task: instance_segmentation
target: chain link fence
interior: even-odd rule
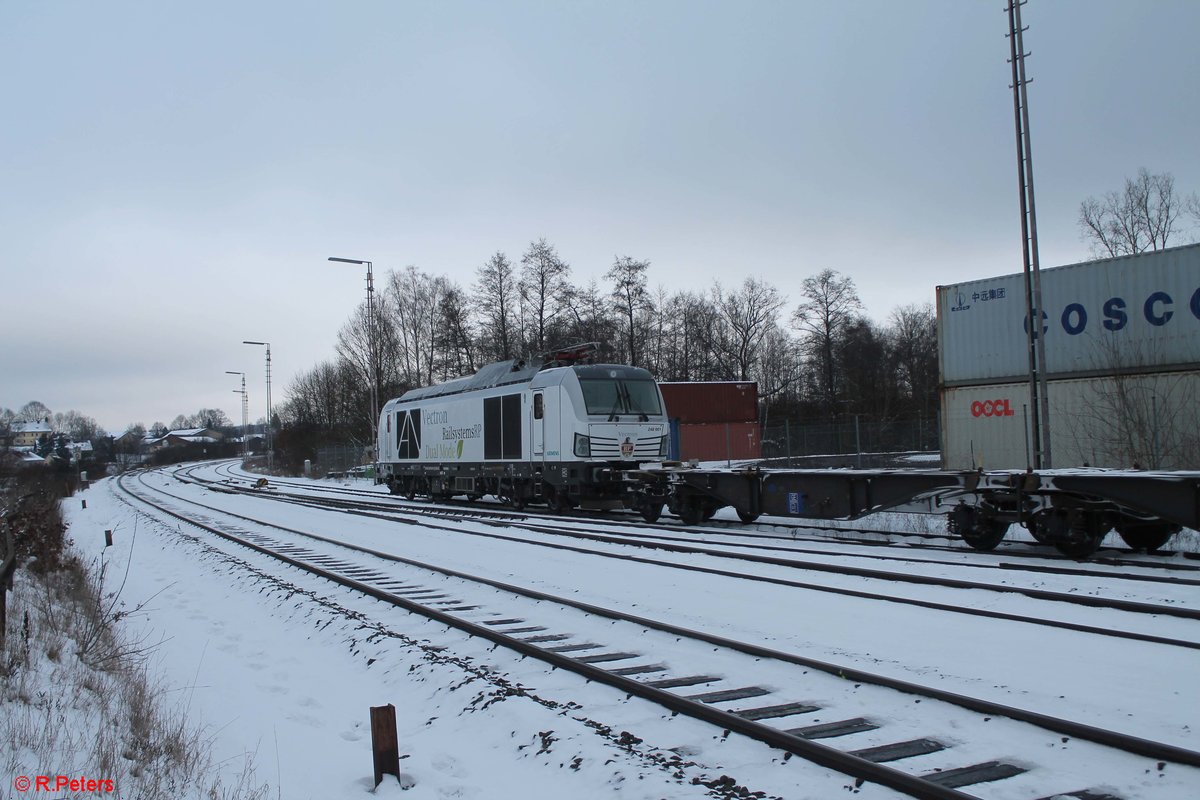
[[[311,467],[313,477],[338,476],[365,468],[372,464],[372,448],[353,445],[342,445],[316,449],[317,458]]]
[[[923,467],[936,468],[940,466],[940,426],[938,417],[919,417],[911,419],[880,419],[859,415],[849,415],[831,422],[785,420],[764,425],[762,432],[762,452],[764,460],[771,466],[880,468],[895,467]]]

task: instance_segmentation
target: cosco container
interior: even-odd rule
[[[758,399],[756,382],[667,382],[659,384],[666,405],[668,418],[678,421],[683,424],[729,422],[753,422],[758,420]]]
[[[1056,468],[1086,467],[1200,470],[1200,370],[1047,381],[1052,466]],[[943,465],[948,469],[1023,469],[1032,463],[1028,382],[945,388],[942,394]]]
[[[1125,372],[1151,372],[1200,367],[1200,244],[1196,245],[1041,270],[1042,303],[1041,330],[1045,338],[1047,377],[1082,378]],[[1024,378],[1029,373],[1026,298],[1022,273],[937,288],[937,305],[940,378],[944,387],[998,383]]]

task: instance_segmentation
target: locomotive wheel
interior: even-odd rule
[[[643,519],[648,523],[654,523],[658,521],[661,515],[663,508],[663,503],[647,502],[639,507],[639,512]]]
[[[1170,538],[1182,528],[1178,526],[1164,522],[1145,523],[1141,522],[1135,523],[1125,522],[1116,524],[1115,529],[1129,547],[1148,552],[1153,552],[1165,545]]]
[[[755,512],[745,511],[741,509],[737,509],[737,515],[742,522],[747,524],[752,523],[759,517],[759,513]]]
[[[573,505],[568,494],[565,489],[556,489],[550,502],[550,507],[555,513],[564,514],[570,513],[573,509]]]
[[[415,478],[404,478],[404,484],[403,495],[406,500],[413,501],[416,495],[416,485]]]
[[[702,517],[703,521],[711,520],[719,509],[718,507],[710,502],[704,502],[703,505]]]
[[[1003,539],[1010,524],[994,517],[980,513],[976,507],[961,504],[949,513],[949,527],[952,532],[958,534],[973,549],[984,551],[994,550]]]

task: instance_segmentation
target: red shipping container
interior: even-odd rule
[[[757,386],[755,382],[731,382],[667,382],[659,384],[664,398],[668,418],[684,424],[700,423],[747,422],[758,422],[758,405]]]
[[[758,423],[752,421],[702,424],[682,424],[678,425],[679,447],[679,459],[684,460],[715,461],[760,459],[762,455],[761,435]]]

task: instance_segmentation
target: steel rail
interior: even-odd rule
[[[819,525],[800,522],[789,519],[785,526],[797,530],[828,531],[851,534],[876,534],[889,537],[932,539],[954,538],[950,533],[902,532],[890,530],[855,527],[832,527],[828,524],[843,521],[834,519]],[[1117,558],[1092,557],[1089,563],[1178,571],[1200,572],[1200,566],[1166,563],[1146,563]],[[797,541],[794,536],[748,533],[739,529],[745,524],[723,520],[705,521],[706,526],[724,529],[724,536],[789,541]],[[588,520],[603,521],[610,520],[631,527],[676,532],[680,530],[680,525],[645,522],[639,519],[621,520],[619,514],[596,512],[585,515]],[[343,487],[327,487],[284,480],[274,479],[274,484],[379,499],[379,492]],[[1003,557],[1059,562],[1076,561],[1052,552],[1029,552],[1012,551],[1003,553]],[[463,513],[475,516],[526,518],[541,515],[485,509],[474,506],[466,506]],[[822,536],[808,537],[807,541],[836,541],[841,544],[864,546],[888,546],[891,542],[879,542],[866,539]],[[979,553],[971,547],[925,544],[918,549],[959,553]],[[1175,552],[1188,560],[1200,560],[1200,553]],[[1139,551],[1125,547],[1105,548],[1134,554]],[[1009,539],[1008,544],[1039,546],[1034,542],[1016,542]],[[870,558],[874,556],[846,553],[846,557]],[[238,476],[226,473],[230,479],[246,479]],[[401,508],[417,510],[411,504]],[[1164,552],[1157,555],[1164,558],[1171,554]]]
[[[487,627],[423,605],[354,579],[275,551],[187,517],[137,494],[119,481],[118,485],[136,499],[168,515],[244,547],[325,579],[514,651],[646,700],[673,711],[743,735],[856,779],[878,784],[923,800],[973,800],[973,796],[833,748],[642,683],[560,653],[554,653]]]
[[[1193,609],[1036,589],[898,572],[746,553],[730,552],[689,544],[682,540],[651,542],[597,532],[578,531],[523,522],[519,527],[544,533],[551,533],[572,538],[691,555],[704,555],[803,570],[954,589],[982,590],[1021,595],[1033,599],[1143,614],[1171,616],[1200,621],[1200,609]],[[308,505],[337,504],[359,508],[350,501],[291,495],[285,500]],[[222,487],[226,491],[253,494],[255,490],[245,490],[235,487]],[[422,514],[420,510],[402,509],[408,513]]]
[[[499,581],[336,540],[331,538],[258,520],[181,498],[175,498],[194,505],[241,519],[383,559],[412,566],[530,598],[556,603],[610,619],[628,622],[670,634],[694,639],[761,658],[767,658],[809,668],[848,679],[934,699],[981,713],[1004,717],[1128,752],[1160,760],[1200,767],[1200,752],[990,701],[958,694],[772,649],[674,625]],[[138,498],[177,518],[210,529],[176,512],[164,508],[144,498]],[[241,542],[237,537],[218,531],[212,531],[228,539]],[[403,520],[407,524],[425,524],[414,520]]]
[[[594,550],[569,544],[530,540],[503,534],[469,530],[396,516],[395,512],[384,514],[358,510],[346,501],[288,495],[261,495],[253,491],[213,486],[205,487],[221,493],[245,494],[321,510],[334,509],[368,518],[421,525],[436,530],[445,530],[461,534],[658,566],[858,598],[913,606],[951,613],[1037,625],[1097,635],[1191,649],[1200,649],[1200,642],[1165,637],[1124,630],[1008,613],[937,602],[824,585],[703,566],[658,560],[627,554]],[[558,528],[544,528],[530,523],[510,522],[503,526],[576,538],[602,540],[603,536],[569,531]],[[262,524],[274,525],[250,517],[246,517],[194,501],[177,498],[198,506]],[[993,588],[991,584],[979,584],[970,587],[985,591]],[[480,520],[480,524],[499,527],[502,523]],[[616,544],[635,544],[617,538]],[[1067,602],[1071,602],[1073,595],[1063,595]],[[302,535],[314,535],[301,531],[290,531]],[[673,550],[666,546],[656,549]]]

